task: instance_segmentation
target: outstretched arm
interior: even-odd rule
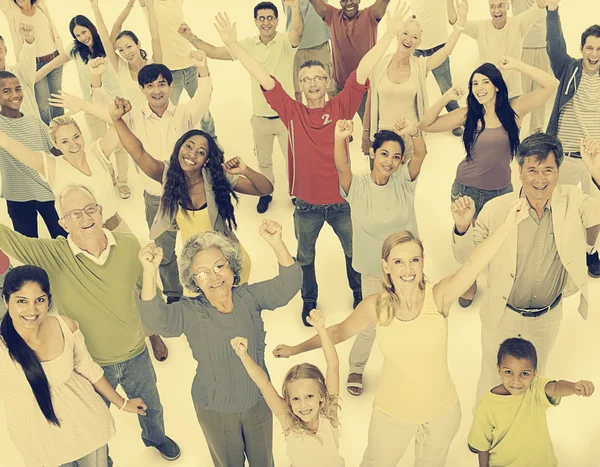
[[[258,196],[265,196],[271,194],[273,191],[273,185],[265,176],[246,165],[244,161],[239,157],[235,157],[222,164],[223,167],[226,172],[232,175],[239,175],[236,185],[233,188],[236,192],[249,195]]]
[[[44,155],[40,152],[31,150],[18,141],[12,138],[2,131],[0,129],[0,147],[4,148],[9,154],[20,162],[28,166],[42,174],[44,174]]]
[[[187,23],[182,23],[179,28],[178,33],[192,44],[196,49],[204,51],[209,58],[220,60],[233,60],[233,59],[227,47],[217,47],[203,41],[194,34]]]
[[[424,132],[431,133],[445,132],[464,125],[467,112],[467,107],[459,108],[440,116],[441,112],[450,101],[458,100],[464,95],[464,91],[457,86],[453,86],[436,101],[424,114],[419,124],[419,128]]]
[[[156,15],[156,11],[154,7],[154,0],[145,0],[146,9],[148,13],[149,27],[151,39],[152,51],[152,59],[154,63],[163,63],[163,59],[162,46],[159,31],[158,20]]]
[[[116,40],[117,35],[121,32],[123,25],[126,20],[131,12],[132,9],[135,4],[135,0],[128,0],[125,7],[118,16],[115,21],[112,27],[109,38],[111,43],[114,44]]]
[[[118,70],[118,58],[116,54],[114,42],[108,32],[106,25],[99,7],[98,0],[91,0],[91,5],[96,21],[98,32],[107,57],[115,70]],[[133,2],[130,0],[124,11],[119,17],[120,18],[126,12],[127,12],[123,21],[128,15],[131,10],[131,6],[128,5]]]
[[[321,342],[323,351],[327,365],[326,380],[326,386],[329,393],[333,396],[339,396],[339,358],[333,342],[328,331],[325,327],[325,317],[321,311],[316,309],[311,311],[310,315],[307,320],[316,330]]]
[[[555,76],[560,76],[564,68],[573,58],[568,54],[560,17],[558,10],[558,4],[557,0],[549,0],[548,3],[546,19],[547,30],[546,39],[546,47],[552,70]]]
[[[303,20],[299,6],[299,0],[283,0],[284,10],[287,11],[286,7],[290,7],[291,11],[292,18],[291,25],[291,29],[288,36],[292,47],[298,47],[302,38],[304,30],[304,25]]]
[[[557,381],[546,383],[545,392],[548,397],[565,397],[575,395],[589,397],[594,393],[595,387],[591,381],[582,380],[577,382],[572,382],[564,380]]]
[[[352,120],[337,120],[335,129],[334,152],[334,159],[338,175],[340,185],[345,193],[348,194],[350,189],[353,177],[348,158],[347,145],[348,138],[352,135],[353,129],[353,124]]]
[[[457,12],[456,12],[454,4],[454,0],[447,0],[447,9],[448,19],[450,24],[453,25],[457,22],[458,18]]]
[[[310,0],[310,2],[318,15],[323,19],[325,19],[326,14],[327,10],[327,4],[322,0]]]
[[[420,173],[422,165],[427,154],[427,150],[424,138],[422,133],[418,128],[416,124],[404,118],[402,118],[393,125],[393,131],[399,135],[405,137],[410,137],[413,144],[413,154],[408,163],[408,170],[412,182],[416,179]]]

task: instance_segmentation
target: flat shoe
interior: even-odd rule
[[[130,188],[126,185],[124,185],[119,187],[119,194],[121,198],[122,199],[126,199],[130,198],[131,194]]]
[[[155,355],[156,360],[161,361],[161,362],[166,360],[168,356],[168,349],[163,341],[159,335],[153,335],[149,337],[152,346],[154,357]]]
[[[362,382],[350,382],[349,380],[352,375],[359,375],[362,380],[362,375],[360,375],[356,373],[351,373],[348,377],[347,385],[347,389],[350,394],[354,396],[360,396],[363,392],[363,386]]]
[[[467,308],[468,307],[472,304],[473,300],[474,299],[466,299],[462,297],[459,297],[458,301],[459,305],[463,308]]]

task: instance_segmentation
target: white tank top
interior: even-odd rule
[[[316,436],[320,437],[318,439],[309,435],[300,435],[293,432],[289,433],[285,439],[287,450],[287,454],[291,461],[291,467],[317,467],[321,466],[332,467],[345,467],[345,462],[339,453],[339,428],[334,428],[326,417],[319,416],[319,426]]]

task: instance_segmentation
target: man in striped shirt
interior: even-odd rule
[[[581,46],[582,58],[577,59],[568,55],[566,44],[562,31],[557,0],[549,0],[547,18],[547,49],[553,73],[560,82],[547,132],[558,137],[561,141],[564,149],[565,157],[560,173],[559,184],[581,185],[582,190],[589,195],[594,195],[595,191],[591,177],[583,165],[580,153],[580,142],[584,137],[599,141],[600,137],[600,63],[600,25],[592,25],[584,31],[581,38]],[[600,230],[600,226],[595,226],[586,230],[587,239],[587,263],[589,276],[600,277],[600,261],[595,245]]]
[[[14,230],[28,237],[38,237],[37,212],[41,215],[51,236],[55,238],[60,235],[66,236],[66,232],[58,225],[58,216],[54,206],[54,195],[49,185],[42,179],[37,171],[21,163],[14,158],[5,150],[0,148],[0,168],[2,184],[0,196],[6,200],[8,213],[12,221]],[[19,79],[13,74],[7,71],[0,71],[0,130],[34,151],[51,152],[52,145],[47,127],[38,115],[24,115],[20,110],[23,99],[23,91]]]

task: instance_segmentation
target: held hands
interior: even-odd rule
[[[519,60],[512,57],[504,56],[498,63],[498,68],[501,70],[510,70],[517,69],[518,67],[522,62]]]
[[[404,1],[399,1],[392,16],[388,8],[386,14],[387,32],[391,33],[393,36],[397,36],[402,30],[404,28],[405,22],[409,12],[409,8],[408,4]]]
[[[236,337],[232,339],[231,338],[230,343],[237,356],[241,358],[245,357],[247,355],[248,343],[247,338],[241,337]]]
[[[106,72],[107,68],[107,61],[105,57],[97,57],[99,58],[89,59],[87,66],[90,75],[95,76],[101,76]]]
[[[233,43],[237,41],[236,23],[235,22],[232,24],[227,14],[228,13],[219,13],[215,18],[216,23],[214,25],[218,32],[220,36],[222,41],[226,46],[230,47]]]
[[[447,103],[452,101],[455,100],[459,100],[463,97],[465,93],[464,89],[458,86],[454,85],[444,93],[443,97]]]
[[[178,29],[178,33],[187,40],[190,41],[193,39],[194,35],[191,30],[191,29],[187,23],[182,23]]]
[[[451,210],[456,229],[459,233],[463,233],[467,231],[473,220],[475,213],[475,204],[472,198],[465,196],[460,196],[451,204]]]
[[[35,39],[34,33],[34,29],[33,25],[24,23],[20,23],[19,28],[19,33],[24,40],[25,41],[29,44],[33,43]]]
[[[282,242],[282,226],[278,223],[269,219],[265,219],[261,224],[259,230],[260,234],[267,243],[271,245],[278,244]]]
[[[320,310],[314,309],[310,313],[309,317],[307,317],[307,322],[310,324],[318,331],[325,329],[325,316]]]
[[[345,139],[351,136],[353,132],[353,120],[338,120],[336,123],[334,135],[336,139]]]
[[[594,393],[595,389],[594,384],[590,381],[585,380],[581,380],[575,383],[575,390],[574,394],[579,396],[590,397]]]
[[[414,135],[418,132],[418,128],[416,124],[409,120],[405,118],[401,118],[393,124],[393,131],[400,136]]]
[[[134,398],[127,401],[126,405],[123,409],[125,412],[132,413],[144,416],[146,415],[147,405],[142,399],[138,398]]]
[[[138,252],[138,257],[143,267],[144,271],[152,272],[156,273],[163,257],[163,251],[161,247],[157,247],[154,242],[150,242],[143,248]]]
[[[243,175],[247,172],[248,168],[244,161],[239,157],[235,157],[230,159],[222,164],[223,169],[228,173],[232,175]]]
[[[132,107],[129,101],[123,98],[116,97],[109,111],[111,118],[113,121],[121,119],[124,115],[130,111]]]
[[[582,138],[580,145],[580,154],[585,164],[588,168],[595,169],[600,169],[600,143],[597,142],[589,138]]]
[[[513,227],[517,225],[529,215],[526,198],[521,198],[515,202],[508,211],[505,218],[504,223],[509,226]]]
[[[189,53],[189,55],[193,64],[199,68],[207,68],[207,56],[205,51],[201,50],[195,50]]]

